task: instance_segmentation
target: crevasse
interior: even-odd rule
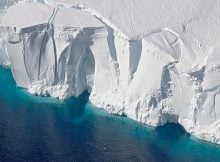
[[[218,45],[207,52],[207,54],[199,57],[196,50],[192,46],[185,35],[190,35],[185,30],[183,35],[167,27],[158,28],[147,33],[136,37],[130,37],[99,12],[84,5],[69,5],[52,3],[45,5],[38,3],[30,3],[26,2],[13,5],[7,11],[1,25],[1,48],[0,63],[10,65],[15,80],[17,85],[28,89],[30,93],[38,95],[54,97],[60,99],[65,99],[71,96],[77,96],[86,90],[90,90],[90,101],[95,105],[106,109],[111,113],[128,115],[127,116],[140,122],[153,126],[162,125],[167,122],[172,122],[179,123],[190,133],[199,138],[216,143],[220,143],[220,135],[219,131],[220,127],[219,78],[219,62]]]

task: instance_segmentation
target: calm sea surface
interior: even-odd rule
[[[162,127],[154,129],[138,123],[124,117],[114,116],[107,113],[103,110],[94,107],[88,101],[88,95],[86,92],[77,98],[72,98],[64,102],[58,101],[50,98],[34,97],[30,95],[23,89],[17,88],[11,74],[10,70],[4,69],[0,67],[0,162],[27,161],[37,161],[41,162],[52,161],[133,161],[166,162],[172,161],[175,162],[189,162],[193,161],[198,162],[220,162],[220,146],[207,143],[194,139],[187,134],[181,126],[173,124],[168,124]]]

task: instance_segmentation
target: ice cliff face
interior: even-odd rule
[[[34,94],[64,99],[71,96],[77,96],[87,89],[91,92],[90,101],[95,105],[116,114],[124,114],[133,119],[152,126],[162,125],[167,122],[178,122],[190,133],[199,138],[220,144],[220,39],[219,0],[174,0],[170,1],[160,0],[153,1],[143,0],[120,0],[114,2],[107,0],[98,1],[76,0],[44,0],[47,5],[38,3],[20,3],[10,6],[2,19],[1,28],[1,39],[0,64],[11,66],[12,72],[18,86],[24,87]]]

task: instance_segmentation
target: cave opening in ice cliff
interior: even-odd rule
[[[176,10],[163,9],[167,12],[161,13],[156,1],[152,1],[150,5],[140,0],[134,0],[136,5],[126,1],[126,6],[117,11],[113,9],[117,6],[124,6],[126,0],[120,0],[113,4],[106,0],[102,3],[94,5],[91,1],[76,0],[72,1],[64,0],[57,2],[50,0],[45,4],[30,2],[17,3],[8,8],[1,19],[1,47],[0,64],[10,66],[13,76],[18,86],[26,88],[30,93],[43,96],[49,96],[63,100],[72,96],[78,96],[85,91],[90,91],[89,100],[96,106],[106,109],[110,113],[122,115],[123,114],[137,121],[153,126],[163,125],[168,122],[179,123],[190,133],[199,138],[220,144],[220,125],[219,100],[220,88],[219,57],[219,22],[215,21],[220,11],[214,0],[179,1],[172,4]],[[169,1],[160,1],[165,5],[170,6]],[[140,8],[145,8],[140,12]],[[207,12],[211,14],[203,14]]]

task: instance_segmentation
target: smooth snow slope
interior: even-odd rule
[[[49,95],[57,98],[64,99],[70,96],[77,96],[85,90],[91,90],[90,100],[94,105],[107,109],[110,113],[124,114],[133,119],[154,126],[162,125],[167,122],[178,122],[190,133],[199,138],[220,144],[220,60],[219,48],[220,42],[220,0],[157,0],[153,1],[147,0],[96,0],[45,0],[46,5],[35,3],[19,3],[9,8],[2,21],[1,33],[2,37],[2,47],[3,51],[1,57],[7,62],[7,57],[11,63],[13,75],[18,85],[27,88],[32,93],[42,95]]]

